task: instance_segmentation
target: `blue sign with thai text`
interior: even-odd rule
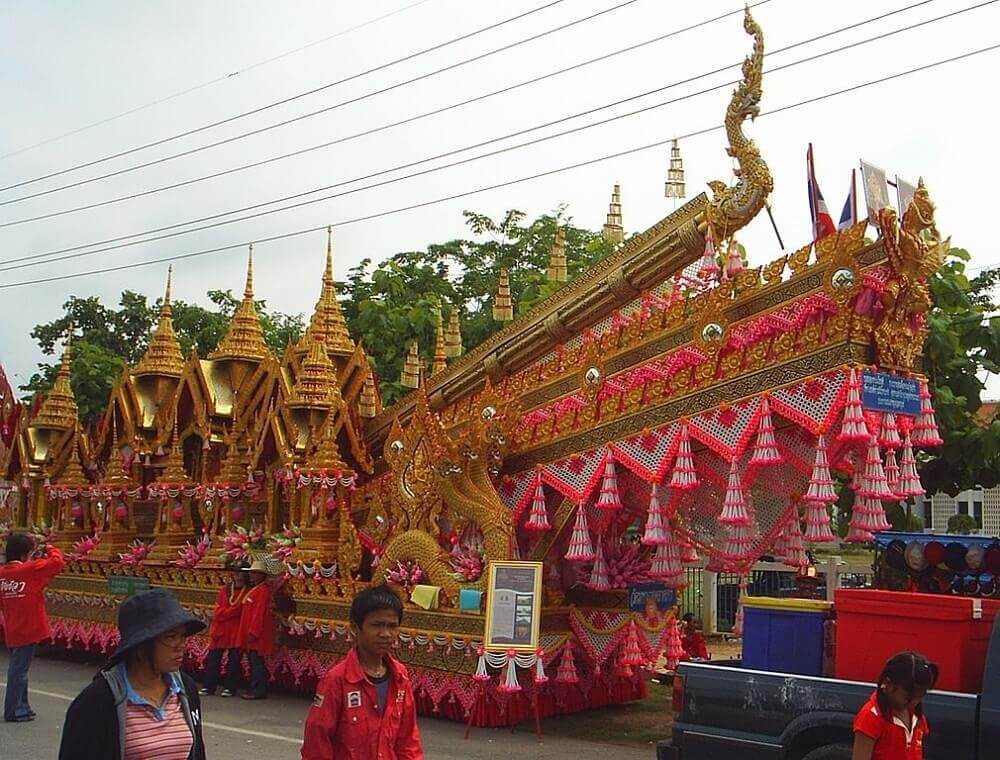
[[[914,416],[920,413],[920,382],[915,379],[866,370],[862,372],[862,404],[865,409]]]
[[[659,611],[665,611],[673,608],[676,603],[676,592],[660,583],[646,582],[647,583],[629,584],[628,589],[628,605],[630,610],[636,612],[644,612],[651,599],[655,602]]]

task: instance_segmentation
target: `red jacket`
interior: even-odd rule
[[[315,699],[306,719],[301,760],[423,760],[424,756],[416,716],[416,704],[406,668],[390,657],[386,657],[391,676],[387,701],[382,716],[378,714],[375,686],[369,681],[361,667],[356,651],[353,647],[343,661],[327,672],[318,684]]]
[[[45,606],[44,590],[51,580],[63,570],[65,563],[61,550],[49,545],[46,558],[0,565],[0,611],[3,615],[6,645],[11,648],[33,644],[51,638],[51,630]]]
[[[247,591],[243,598],[237,646],[242,649],[255,651],[262,655],[268,655],[274,652],[274,631],[273,614],[271,608],[271,589],[265,581]]]
[[[240,625],[242,609],[242,603],[246,590],[233,588],[225,586],[219,589],[209,631],[210,649],[227,649],[240,647]]]

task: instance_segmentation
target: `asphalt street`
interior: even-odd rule
[[[203,697],[204,735],[209,760],[246,760],[250,757],[272,760],[294,760],[299,757],[303,720],[311,702],[304,696],[277,694],[264,701],[247,702],[239,698]],[[539,744],[531,730],[512,732],[498,729],[474,729],[470,741],[463,740],[464,727],[455,723],[421,717],[420,724],[426,756],[430,758],[455,759],[505,758],[520,754],[533,758],[571,758],[575,760],[607,760],[610,753],[617,760],[651,760],[656,750],[604,745],[562,737],[547,737]],[[16,724],[0,723],[0,759],[5,760],[39,760],[57,757],[64,715],[70,701],[92,678],[99,664],[96,660],[87,663],[41,655],[35,659],[30,672],[30,701],[38,716],[34,722]],[[0,647],[0,696],[5,692],[7,653]]]

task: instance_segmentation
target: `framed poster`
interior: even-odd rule
[[[541,615],[543,563],[539,562],[507,561],[494,561],[489,564],[488,575],[484,645],[485,649],[535,651],[538,647]]]

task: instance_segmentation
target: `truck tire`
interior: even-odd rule
[[[852,746],[841,744],[828,745],[814,749],[805,755],[801,760],[851,760],[853,752]]]

